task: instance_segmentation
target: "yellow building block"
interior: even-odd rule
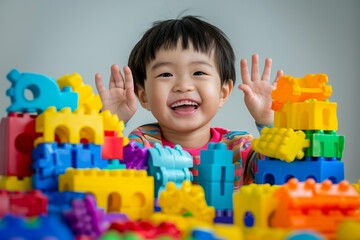
[[[285,102],[301,102],[312,99],[315,99],[320,101],[325,100],[330,97],[332,93],[332,89],[331,85],[327,85],[328,79],[327,74],[308,74],[301,78],[297,78],[290,76],[283,76],[278,79],[276,89],[272,92],[272,96],[273,100],[272,109],[276,111],[280,110]]]
[[[168,182],[164,191],[161,192],[159,196],[158,203],[163,213],[170,214],[183,214],[189,212],[197,219],[207,222],[212,223],[215,216],[215,209],[212,207],[207,205],[205,198],[204,192],[203,188],[199,185],[193,185],[189,180],[185,180],[182,184],[181,188],[178,190],[174,182]]]
[[[287,162],[291,162],[295,160],[295,158],[302,159],[305,153],[304,153],[303,149],[310,146],[310,140],[306,139],[305,133],[301,131],[295,131],[289,128],[277,128],[264,128],[261,130],[261,134],[260,138],[253,139],[252,143],[252,148],[257,152],[265,155],[271,157],[286,161]]]
[[[94,111],[90,113],[85,114],[83,110],[77,110],[72,113],[70,108],[64,108],[58,112],[56,111],[55,107],[49,107],[36,118],[36,132],[42,133],[42,137],[37,138],[34,143],[36,147],[38,143],[47,142],[55,142],[56,136],[61,143],[79,144],[82,138],[86,138],[89,143],[100,145],[104,143],[104,134],[102,117],[99,113]]]
[[[274,119],[274,126],[278,128],[290,128],[296,130],[338,130],[338,123],[336,111],[337,105],[335,102],[317,101],[312,101],[308,100],[310,101],[302,102],[291,103],[289,102],[284,104],[281,110],[275,112]]]
[[[61,89],[66,86],[71,86],[73,91],[77,92],[79,96],[78,110],[79,109],[83,109],[85,113],[91,113],[94,109],[94,111],[99,112],[100,111],[102,107],[102,103],[99,94],[95,95],[91,86],[83,83],[83,81],[81,75],[77,73],[73,73],[73,74],[63,76],[57,80],[57,83]]]
[[[360,193],[360,179],[359,179],[357,185],[356,183],[354,184],[351,185]]]
[[[110,110],[106,110],[101,112],[102,120],[103,118],[103,123],[104,131],[114,131],[118,133],[118,137],[122,137],[123,135],[124,126],[124,122],[118,118],[117,114],[111,114]],[[124,145],[126,145],[125,143]]]
[[[292,230],[278,228],[258,227],[252,227],[254,228],[250,228],[245,231],[244,232],[244,239],[247,240],[286,240],[288,235]]]
[[[235,239],[239,240],[244,239],[244,236],[242,231],[238,226],[230,224],[214,224],[213,228],[214,230],[214,231],[218,237],[226,239]]]
[[[92,169],[71,169],[67,169],[66,173],[59,176],[59,191],[70,191],[91,193],[95,196],[98,206],[105,209],[106,212],[119,212],[127,214],[128,217],[134,220],[148,218],[153,214],[154,198],[154,180],[152,176],[147,176],[146,171],[142,170],[125,169],[123,170],[101,170],[96,168]]]
[[[243,229],[248,229],[254,227],[269,227],[269,220],[273,212],[276,208],[278,203],[278,199],[274,198],[273,193],[279,186],[271,186],[268,184],[251,184],[242,186],[239,190],[233,193],[234,219],[234,224]],[[254,220],[253,226],[245,226],[245,217],[248,212],[253,216]]]
[[[21,179],[15,176],[0,176],[0,189],[5,189],[9,191],[27,191],[32,189],[32,185],[31,178],[29,177],[25,177]]]
[[[336,239],[339,240],[345,239],[348,240],[359,240],[360,238],[360,222],[358,221],[352,220],[348,219],[350,220],[345,220],[340,223],[338,228],[336,232]]]

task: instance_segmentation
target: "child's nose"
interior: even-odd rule
[[[194,90],[194,85],[190,77],[183,77],[179,79],[178,79],[175,84],[173,90],[179,92],[185,92]]]

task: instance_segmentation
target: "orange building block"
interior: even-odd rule
[[[297,78],[290,76],[283,76],[278,79],[276,89],[272,92],[272,96],[273,100],[272,109],[276,111],[280,110],[285,102],[302,102],[307,100],[314,99],[321,101],[326,99],[330,97],[332,93],[332,89],[331,85],[327,85],[328,79],[327,74],[308,74],[301,78]]]
[[[360,196],[356,189],[351,186],[348,181],[344,180],[337,184],[332,184],[331,180],[326,180],[321,183],[316,183],[313,179],[309,179],[304,182],[299,182],[297,179],[293,178],[274,192],[274,196],[281,202],[276,209],[273,217],[270,221],[272,227],[279,227],[295,229],[312,229],[321,233],[329,239],[334,239],[336,230],[341,222],[347,219],[352,219],[360,222],[360,214],[358,210],[360,206]]]

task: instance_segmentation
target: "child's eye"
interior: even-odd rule
[[[197,76],[206,75],[205,73],[201,71],[198,71],[193,74]]]
[[[170,77],[174,76],[170,73],[166,72],[167,73],[162,73],[157,76],[159,77]]]

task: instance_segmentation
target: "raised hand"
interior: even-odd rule
[[[240,63],[242,82],[238,88],[244,92],[244,97],[245,103],[250,113],[258,124],[268,125],[273,123],[274,119],[274,114],[271,108],[272,100],[271,96],[272,90],[276,87],[277,79],[283,75],[283,70],[278,70],[275,80],[271,85],[270,80],[272,60],[269,58],[265,58],[265,64],[263,73],[260,77],[259,64],[259,56],[255,53],[252,57],[251,76],[249,73],[248,68],[248,64],[246,59],[242,59]]]
[[[117,114],[120,120],[123,120],[125,123],[128,122],[137,110],[137,100],[136,96],[134,92],[134,88],[133,77],[130,68],[126,66],[123,68],[124,74],[124,78],[118,65],[115,64],[111,66],[111,73],[108,90],[103,84],[101,74],[96,73],[95,78],[96,87],[102,101],[103,106],[103,110],[110,110],[112,114]]]

